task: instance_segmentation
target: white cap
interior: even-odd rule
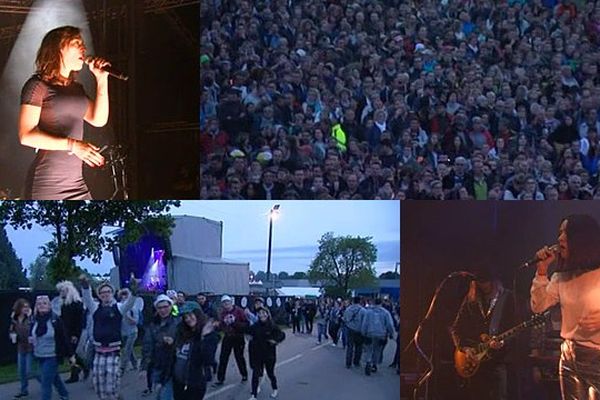
[[[158,304],[165,301],[169,303],[171,305],[173,305],[173,301],[171,298],[164,294],[160,294],[153,303],[154,307],[157,307]]]
[[[416,52],[423,51],[427,48],[426,47],[425,45],[421,43],[417,43],[415,47],[415,50]]]
[[[171,289],[172,290],[167,290],[166,295],[169,297],[177,297],[177,293],[176,291]]]
[[[221,302],[229,301],[233,301],[231,297],[227,295],[223,295],[221,298]]]

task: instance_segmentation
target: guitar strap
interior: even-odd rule
[[[503,291],[498,299],[491,318],[489,329],[489,334],[493,336],[494,335],[498,334],[503,313],[504,306],[506,302],[508,291]]]

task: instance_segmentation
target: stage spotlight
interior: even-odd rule
[[[166,274],[166,266],[163,260],[164,254],[164,250],[156,250],[152,247],[146,270],[142,278],[142,287],[149,291],[161,291],[167,289]]]
[[[44,35],[53,28],[66,25],[72,25],[80,28],[89,54],[94,54],[92,40],[84,6],[82,0],[36,0],[33,5],[11,50],[8,61],[4,67],[0,81],[0,142],[0,188],[5,187],[13,188],[13,195],[19,195],[15,191],[22,187],[26,171],[34,156],[33,151],[24,147],[19,144],[17,132],[21,90],[24,84],[35,71],[35,60],[38,49]],[[85,69],[78,80],[85,85],[87,93],[93,93],[89,72]]]

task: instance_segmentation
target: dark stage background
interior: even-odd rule
[[[198,197],[199,165],[198,155],[199,51],[199,12],[200,0],[82,0],[89,25],[95,54],[107,58],[119,69],[128,73],[130,78],[127,83],[110,78],[110,117],[108,125],[102,128],[85,127],[85,140],[101,146],[105,144],[122,146],[125,154],[131,199],[190,199]],[[18,96],[7,96],[4,90],[11,85],[11,93],[21,88],[24,82],[7,82],[0,81],[0,190],[9,189],[12,197],[20,196],[27,169],[34,157],[33,150],[20,145],[17,136]],[[27,16],[33,7],[42,3],[31,0],[0,0],[0,72],[5,69]],[[108,199],[113,192],[110,168],[94,169],[85,168],[84,174],[95,199]],[[33,70],[34,58],[28,58],[22,67]],[[94,97],[93,85],[83,83],[89,96]],[[84,70],[81,75],[82,81],[88,72]]]
[[[600,221],[600,204],[588,202],[469,202],[403,202],[401,211],[402,231],[401,252],[402,256],[401,279],[401,341],[403,349],[408,345],[418,324],[425,314],[437,285],[452,271],[465,270],[484,264],[491,266],[500,276],[505,286],[511,289],[515,287],[519,307],[516,319],[520,321],[528,317],[529,288],[534,274],[534,269],[514,273],[519,265],[533,256],[539,247],[556,243],[559,224],[562,218],[574,213],[590,214]],[[428,355],[433,353],[436,370],[428,386],[429,399],[462,399],[452,362],[453,347],[448,331],[468,286],[468,281],[462,277],[450,281],[441,294],[431,321],[426,324],[421,335],[421,344]],[[530,369],[528,365],[528,333],[523,333],[516,342],[515,361],[519,366],[509,378],[510,400],[550,399],[539,394],[539,388],[532,384]],[[403,378],[412,372],[418,373],[426,370],[426,364],[418,358],[413,344],[401,357]],[[410,387],[405,384],[402,389],[404,396],[408,395]]]

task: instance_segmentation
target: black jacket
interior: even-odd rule
[[[219,338],[218,333],[214,331],[203,337],[199,331],[192,338],[184,339],[179,329],[175,343],[176,351],[173,353],[174,357],[184,344],[191,343],[188,357],[185,380],[184,382],[177,382],[185,385],[195,387],[200,387],[206,384],[206,378],[204,374],[204,366],[213,364],[213,352],[211,349],[218,344]],[[174,358],[171,365],[175,365],[175,360]],[[175,381],[178,378],[174,377]]]
[[[281,343],[285,338],[285,333],[281,331],[279,327],[271,321],[264,323],[259,320],[253,325],[247,328],[247,333],[252,336],[249,346],[250,365],[253,369],[261,367],[265,361],[269,361],[276,362],[276,345],[268,341],[273,340],[277,343]]]
[[[85,323],[84,316],[84,310],[82,302],[74,302],[68,305],[63,305],[61,308],[61,318],[64,324],[65,329],[67,337],[75,337],[80,338],[82,330]]]
[[[159,378],[161,384],[165,382],[170,378],[170,373],[172,369],[172,364],[175,347],[164,342],[164,337],[176,338],[177,326],[180,320],[174,316],[170,316],[164,320],[156,317],[147,329],[144,336],[142,350],[142,355],[141,370],[148,370],[149,364],[152,364],[153,370],[162,372]]]

